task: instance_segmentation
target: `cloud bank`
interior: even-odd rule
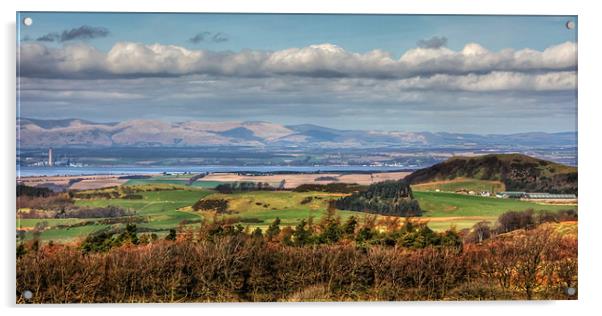
[[[397,56],[378,49],[364,53],[351,52],[330,43],[275,51],[245,50],[241,52],[197,50],[171,45],[117,42],[106,53],[82,42],[64,44],[59,47],[47,46],[40,42],[22,42],[20,52],[20,102],[22,116],[49,118],[77,117],[94,120],[115,121],[142,118],[173,120],[261,120],[290,124],[312,123],[341,129],[426,130],[487,133],[502,133],[522,131],[563,131],[576,129],[577,43],[565,42],[540,50],[525,49],[492,51],[472,42],[457,50],[448,49],[441,38],[431,39]],[[199,33],[199,41],[211,41],[214,34]]]
[[[577,43],[565,42],[539,51],[530,49],[491,51],[475,43],[466,44],[463,49],[456,51],[440,46],[441,38],[433,43],[432,39],[422,46],[434,45],[438,48],[420,47],[408,50],[397,59],[383,50],[374,50],[364,53],[354,53],[332,44],[322,44],[274,51],[244,50],[240,52],[217,52],[206,50],[191,50],[180,46],[156,44],[148,45],[130,42],[118,42],[107,52],[103,52],[85,43],[67,44],[56,49],[37,42],[22,43],[20,76],[47,78],[79,78],[83,79],[114,78],[169,77],[192,75],[208,75],[232,77],[258,77],[291,76],[323,78],[350,78],[399,79],[439,75],[455,76],[472,74],[477,75],[490,74],[496,72],[510,72],[532,74],[552,72],[575,71],[577,67]]]

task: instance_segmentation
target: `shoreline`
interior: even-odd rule
[[[16,170],[17,178],[37,177],[70,176],[114,176],[167,174],[232,173],[257,174],[321,174],[325,173],[364,174],[396,172],[412,172],[421,168],[398,167],[394,166],[338,165],[331,165],[327,166],[185,166],[177,167],[149,166],[145,167],[133,166],[97,167],[27,167],[17,166]]]

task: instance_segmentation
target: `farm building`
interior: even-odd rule
[[[525,192],[519,192],[513,191],[510,191],[506,192],[500,192],[496,193],[496,197],[501,198],[510,198],[519,199],[523,198],[528,194]]]
[[[534,201],[547,202],[566,202],[575,203],[577,200],[577,196],[574,194],[562,194],[540,193],[514,192],[500,192],[496,193],[496,198],[506,198],[526,200]]]
[[[555,200],[572,200],[577,199],[576,195],[574,194],[560,194],[540,193],[527,193],[524,198],[529,199],[534,199]]]

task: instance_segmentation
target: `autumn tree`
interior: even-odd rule
[[[490,238],[492,234],[491,228],[488,221],[482,221],[477,223],[472,227],[472,228],[470,233],[469,233],[467,237],[467,241],[477,243],[481,243],[486,240]]]
[[[267,229],[265,234],[268,240],[271,241],[280,233],[280,225],[281,221],[279,217],[276,217],[276,219],[270,225]]]

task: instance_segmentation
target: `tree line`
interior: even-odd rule
[[[366,188],[366,186],[355,184],[343,183],[333,182],[335,183],[319,184],[302,184],[293,189],[294,192],[317,192],[340,193],[353,193],[361,190]]]
[[[276,187],[275,187],[266,182],[239,182],[223,183],[216,186],[215,189],[218,192],[224,194],[229,194],[237,192],[260,191],[271,191],[280,190],[284,188],[284,180]]]

